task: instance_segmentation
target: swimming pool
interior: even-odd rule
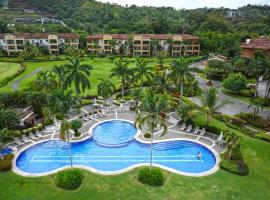
[[[71,144],[72,157],[74,165],[99,173],[106,174],[116,174],[121,173],[138,166],[149,165],[149,156],[150,144],[144,144],[134,139],[137,129],[130,123],[125,121],[113,120],[114,121],[104,122],[99,124],[93,128],[93,137],[83,141]],[[175,140],[155,143],[153,146],[153,162],[155,165],[180,174],[191,175],[203,175],[216,170],[217,162],[215,154],[208,148],[196,142],[184,140]],[[68,143],[58,140],[50,140],[30,147],[24,150],[17,156],[16,163],[16,171],[23,175],[45,175],[56,171],[70,165],[68,150]],[[201,152],[202,158],[198,158],[198,152]],[[116,145],[112,147],[110,144]],[[125,131],[122,130],[124,126]],[[120,127],[121,130],[117,131]],[[118,138],[120,139],[117,144]]]

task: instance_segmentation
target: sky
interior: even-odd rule
[[[270,5],[270,0],[97,0],[103,2],[116,3],[124,6],[126,5],[130,5],[134,4],[139,6],[143,6],[143,5],[160,7],[163,6],[173,7],[179,9],[185,8],[186,9],[200,8],[207,7],[217,7],[236,8],[241,7],[241,6],[249,4],[258,4],[262,5],[266,4]]]

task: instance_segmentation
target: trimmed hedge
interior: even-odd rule
[[[231,173],[244,176],[249,174],[249,169],[245,162],[244,161],[241,153],[239,149],[239,152],[235,153],[235,155],[233,155],[233,159],[230,160],[226,158],[227,156],[227,152],[221,155],[222,160],[219,164],[221,169],[222,169]]]
[[[0,171],[8,171],[12,169],[12,164],[13,154],[11,154],[4,156],[4,157],[3,161],[1,158],[0,161]]]
[[[55,181],[55,185],[60,188],[68,190],[74,190],[80,187],[83,181],[84,176],[83,175],[82,171],[78,169],[69,169],[57,173],[54,180]]]
[[[140,169],[140,170],[137,177],[138,181],[144,184],[150,185],[153,186],[161,186],[163,185],[165,181],[165,177],[162,172],[159,168],[152,168],[151,171],[149,167],[147,167]]]

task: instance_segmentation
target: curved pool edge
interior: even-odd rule
[[[187,138],[170,138],[172,139],[153,140],[153,143],[157,143],[175,141],[188,141],[193,142],[199,144],[203,146],[213,153],[215,157],[216,161],[214,166],[209,170],[204,172],[198,173],[189,173],[177,170],[158,164],[153,163],[153,166],[163,169],[176,174],[193,177],[199,177],[211,175],[219,170],[220,157],[217,151],[211,146],[200,141]],[[31,147],[45,142],[52,141],[56,141],[60,140],[56,138],[52,139],[50,138],[33,143],[26,146],[19,151],[15,153],[12,163],[12,171],[17,174],[22,176],[31,177],[39,177],[51,175],[65,169],[69,169],[70,166],[63,167],[43,173],[28,173],[21,170],[17,167],[16,162],[21,153],[27,149]],[[144,166],[149,166],[149,163],[142,163],[138,164],[135,164],[120,170],[112,171],[104,171],[98,170],[94,168],[82,165],[74,165],[74,168],[78,168],[86,170],[97,174],[104,175],[116,175],[124,173],[136,168]],[[88,131],[90,134],[86,137],[79,140],[69,142],[73,143],[77,143],[82,142],[89,139],[93,137],[93,129],[100,124],[110,121],[124,121],[129,123],[134,124],[132,121],[123,119],[110,119],[95,123]],[[136,127],[138,132],[134,135],[134,139],[141,143],[150,145],[151,141],[146,141],[139,138],[141,131]]]

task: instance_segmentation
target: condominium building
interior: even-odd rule
[[[19,34],[13,33],[7,33],[5,34],[0,34],[0,48],[6,51],[7,51],[8,56],[9,55],[17,54],[24,50],[25,45],[27,41],[32,44],[34,44],[40,46],[46,46],[51,54],[54,54],[59,53],[59,48],[60,44],[72,45],[78,48],[79,44],[79,35],[67,33],[49,34],[51,33],[17,33]]]
[[[186,34],[135,34],[131,35],[125,34],[112,34],[108,35],[98,34],[96,35],[89,35],[87,38],[87,48],[88,52],[92,53],[107,54],[112,54],[112,53],[129,55],[140,56],[148,56],[157,54],[161,54],[165,56],[171,56],[175,57],[184,56],[200,55],[200,46],[199,37]]]

